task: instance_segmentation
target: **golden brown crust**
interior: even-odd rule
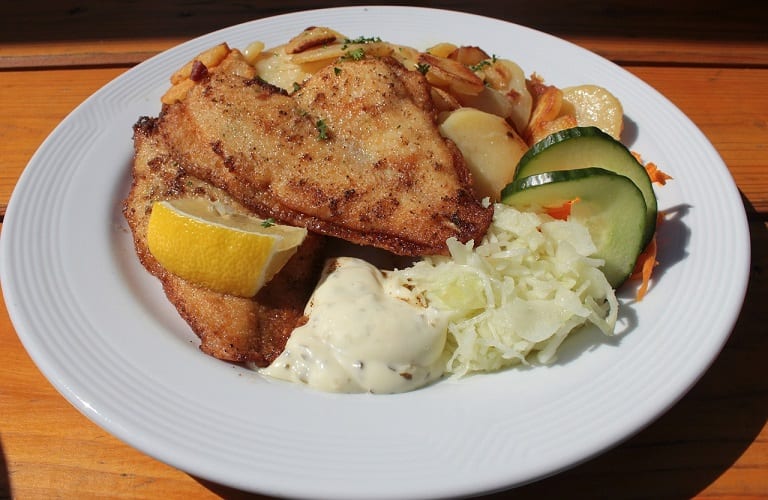
[[[415,256],[447,253],[446,240],[453,236],[463,242],[481,239],[491,221],[492,208],[482,207],[472,192],[470,175],[458,148],[439,134],[436,123],[436,112],[424,77],[389,58],[370,58],[359,61],[341,61],[320,71],[291,96],[278,92],[257,79],[241,77],[237,60],[225,60],[202,81],[198,82],[182,101],[164,107],[157,125],[173,156],[187,171],[225,191],[259,215],[359,244],[379,247],[397,254]]]
[[[131,190],[124,202],[123,211],[133,235],[137,255],[146,269],[160,280],[167,297],[201,340],[200,350],[219,359],[237,362],[252,362],[260,366],[266,366],[282,351],[292,330],[303,321],[303,311],[322,264],[322,238],[316,235],[309,235],[305,243],[281,272],[251,300],[219,293],[194,285],[165,270],[153,257],[147,248],[146,231],[153,201],[186,197],[204,197],[223,204],[240,213],[254,214],[221,190],[188,174],[173,161],[157,133],[156,119],[142,118],[134,128],[135,155]]]

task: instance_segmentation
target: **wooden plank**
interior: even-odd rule
[[[4,215],[13,189],[27,163],[44,140],[63,119],[78,105],[102,86],[125,71],[125,68],[104,68],[100,69],[70,69],[39,71],[0,71],[0,107],[3,111],[4,118],[0,123],[0,218]]]
[[[768,67],[768,50],[765,43],[738,41],[729,42],[685,40],[636,40],[626,37],[608,37],[573,35],[566,34],[563,39],[581,46],[616,63],[625,64],[647,63],[713,65],[744,67]],[[0,68],[13,69],[76,66],[134,65],[187,40],[186,38],[153,38],[134,40],[102,40],[97,42],[59,41],[42,44],[38,42],[20,43],[0,47]]]
[[[755,8],[749,0],[734,0],[724,9],[719,0],[643,1],[617,0],[608,4],[595,0],[585,0],[575,3],[570,0],[550,0],[544,8],[535,2],[515,2],[514,6],[492,0],[477,0],[468,5],[466,1],[452,0],[438,2],[415,0],[408,5],[451,9],[502,19],[546,32],[580,44],[615,61],[624,62],[654,62],[768,66],[767,36],[768,9]],[[75,4],[37,0],[9,3],[4,8],[0,38],[0,67],[28,67],[69,64],[105,64],[109,61],[132,64],[177,43],[221,28],[264,17],[302,10],[367,3],[361,2],[297,0],[277,6],[265,2],[207,1],[190,2],[179,0],[164,2],[141,0],[133,2],[85,0]]]
[[[768,129],[768,92],[768,69],[710,68],[679,68],[632,66],[627,69],[662,93],[683,111],[704,133],[716,148],[731,172],[744,197],[749,212],[756,212],[765,217],[768,211],[768,144],[766,140]]]
[[[184,41],[183,39],[170,39],[157,38],[153,39],[121,40],[81,41],[48,41],[44,42],[34,41],[0,45],[0,68],[8,69],[81,67],[92,66],[132,66]]]

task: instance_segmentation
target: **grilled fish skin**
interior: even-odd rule
[[[134,127],[134,143],[135,151],[131,189],[123,204],[123,213],[132,232],[136,252],[142,265],[161,282],[166,296],[201,340],[200,350],[216,358],[234,362],[251,362],[258,366],[266,366],[281,353],[292,330],[304,322],[304,307],[322,269],[324,238],[310,233],[296,254],[276,276],[253,298],[242,298],[216,292],[193,284],[167,271],[154,258],[148,250],[146,236],[148,220],[154,201],[191,197],[203,197],[222,204],[236,212],[251,215],[255,214],[230,197],[227,193],[185,172],[172,158],[157,131],[156,118],[140,118]]]
[[[389,58],[367,58],[357,61],[339,61],[317,72],[291,96],[250,75],[237,58],[229,58],[200,78],[183,99],[164,106],[156,125],[172,157],[190,174],[218,187],[258,215],[358,244],[379,247],[399,255],[417,256],[447,253],[446,239],[454,237],[463,242],[481,239],[492,219],[492,208],[482,206],[472,192],[470,174],[457,147],[438,133],[437,116],[425,79],[419,72],[406,70],[399,62]]]

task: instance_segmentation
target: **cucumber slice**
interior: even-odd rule
[[[518,209],[538,211],[547,207],[558,207],[571,200],[578,199],[572,206],[570,218],[584,224],[588,229],[597,248],[593,257],[604,259],[603,271],[610,284],[615,288],[622,284],[632,272],[638,257],[645,246],[644,239],[646,228],[646,205],[642,193],[630,179],[599,167],[540,173],[516,179],[503,190],[501,196],[502,202]]]
[[[525,177],[538,173],[595,167],[605,169],[627,177],[633,181],[643,194],[646,206],[646,227],[643,239],[643,247],[649,243],[655,231],[657,212],[657,200],[649,177],[644,167],[637,160],[626,146],[596,127],[575,127],[554,133],[533,145],[518,163],[513,179]]]

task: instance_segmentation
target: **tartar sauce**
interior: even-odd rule
[[[310,299],[305,311],[309,321],[293,331],[282,354],[269,366],[261,370],[263,374],[276,378],[303,383],[319,390],[350,393],[359,392],[386,393],[406,392],[420,387],[442,376],[446,362],[444,353],[447,331],[447,319],[434,309],[406,301],[399,284],[388,278],[386,274],[364,260],[350,257],[340,257],[330,261],[323,278]]]

